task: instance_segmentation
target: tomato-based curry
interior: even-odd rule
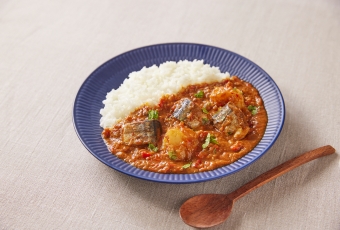
[[[194,173],[212,170],[229,164],[239,159],[253,149],[259,142],[264,134],[268,118],[261,98],[258,91],[250,84],[234,76],[222,82],[192,85],[184,88],[176,94],[163,96],[157,106],[144,105],[138,108],[112,127],[103,130],[102,136],[110,151],[119,158],[140,169],[161,173]]]

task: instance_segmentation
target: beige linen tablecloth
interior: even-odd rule
[[[129,0],[77,1],[1,0],[0,6],[0,229],[192,229],[181,221],[178,212],[180,205],[191,196],[203,193],[228,193],[273,167],[308,150],[328,144],[339,150],[340,104],[340,1],[336,0],[210,1],[199,0],[145,1]],[[245,169],[230,176],[204,183],[178,185],[155,183],[134,178],[120,173],[101,163],[86,150],[77,137],[72,122],[73,103],[79,88],[90,73],[105,61],[126,51],[143,46],[168,42],[188,42],[212,45],[233,51],[250,59],[263,68],[275,81],[281,90],[286,104],[286,120],[281,135],[271,149],[260,159]],[[339,153],[308,163],[272,181],[236,202],[231,215],[225,223],[211,229],[283,229],[340,229],[340,170]]]

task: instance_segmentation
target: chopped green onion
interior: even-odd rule
[[[148,146],[148,147],[151,151],[156,152],[158,151],[158,148],[152,144],[150,143]]]
[[[186,169],[190,167],[192,163],[191,162],[182,166],[183,169]]]
[[[177,157],[174,151],[170,151],[169,153],[168,151],[169,158],[172,160],[176,160],[177,158]]]
[[[202,112],[206,114],[208,114],[209,113],[206,108],[202,108]]]
[[[203,91],[199,91],[195,94],[193,95],[197,98],[203,98],[204,96],[204,92]]]
[[[151,120],[158,119],[158,115],[159,117],[158,112],[157,110],[150,110],[148,114],[148,119]]]
[[[251,113],[252,115],[256,115],[258,111],[257,112],[257,107],[253,106],[254,105],[250,105],[249,104],[248,109]]]

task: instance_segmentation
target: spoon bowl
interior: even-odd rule
[[[230,214],[232,209],[233,204],[233,200],[229,199],[228,195],[220,194],[205,194],[201,195],[195,196],[189,199],[184,203],[180,209],[180,215],[183,221],[189,225],[194,227],[201,228],[211,227],[220,224],[226,220]],[[212,218],[214,221],[214,223],[211,223]],[[198,213],[197,210],[201,210]]]

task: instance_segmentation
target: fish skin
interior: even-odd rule
[[[189,99],[187,98],[185,98],[181,100],[181,104],[180,108],[178,105],[172,115],[177,119],[181,121],[185,120],[187,117],[187,115],[190,111],[190,106],[193,102]]]
[[[229,103],[227,104],[223,107],[221,107],[221,108],[217,113],[212,116],[212,117],[214,124],[218,123],[223,122],[228,115],[233,112],[231,108],[229,107]]]
[[[214,126],[225,133],[225,135],[232,135],[234,139],[238,140],[242,139],[246,136],[249,131],[249,127],[246,121],[245,115],[244,115],[242,111],[231,102],[228,102],[228,104],[220,109],[221,110],[211,117],[213,118]]]
[[[124,124],[122,132],[122,139],[125,144],[131,146],[147,144],[152,144],[156,145],[158,140],[159,140],[161,133],[161,123],[157,120],[147,120],[140,122],[136,122]]]
[[[202,113],[201,109],[197,106],[194,102],[187,98],[183,98],[178,102],[177,103],[175,110],[172,115],[175,118],[179,120],[184,122],[190,128],[195,130],[204,125],[202,121],[202,118],[207,118],[207,115]],[[188,118],[189,113],[191,113],[190,118]]]

